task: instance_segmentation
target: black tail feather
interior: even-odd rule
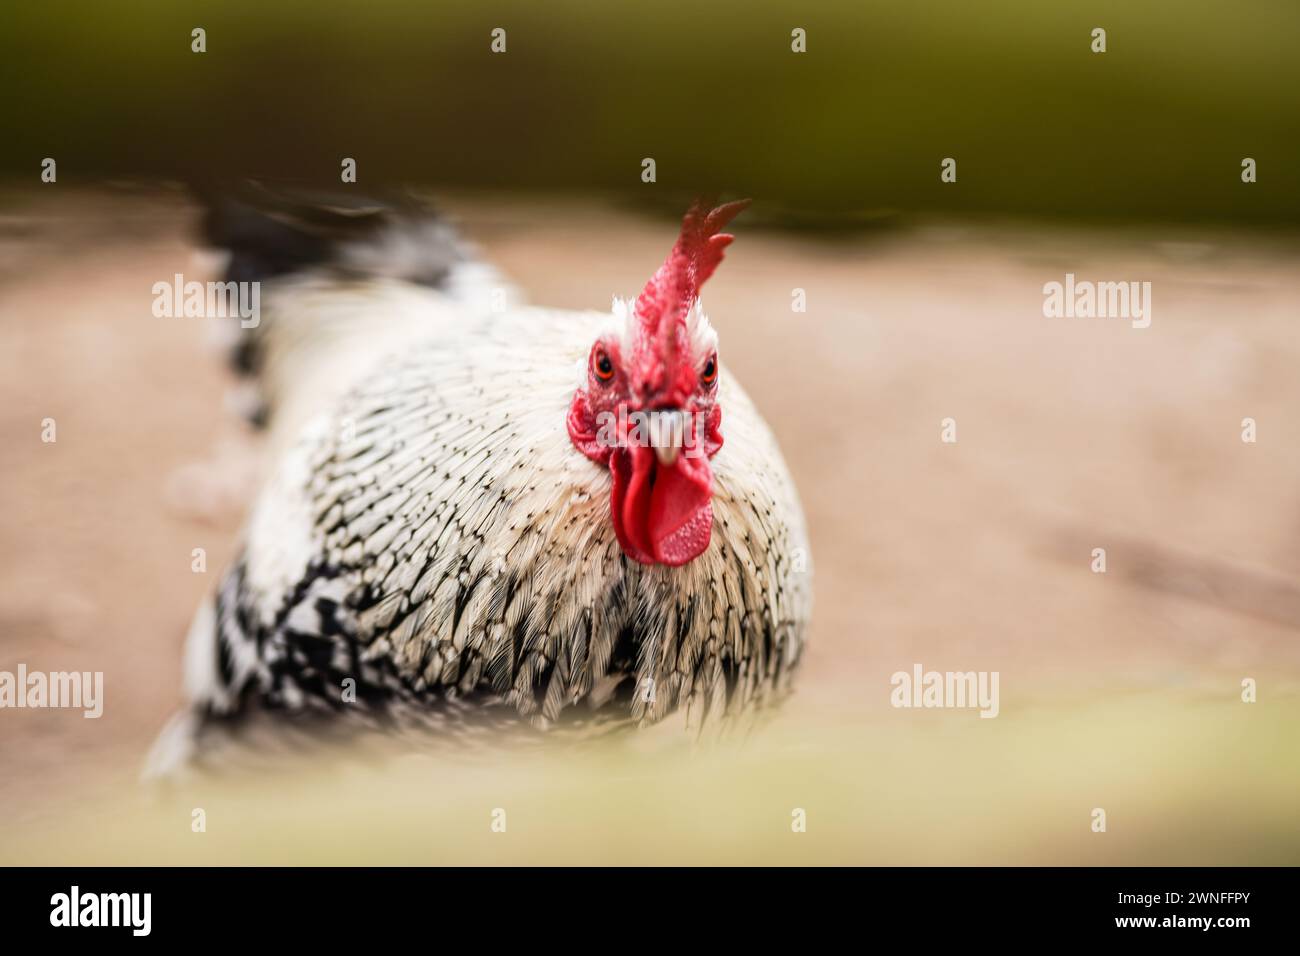
[[[385,275],[440,288],[455,264],[468,258],[452,228],[432,206],[412,196],[377,198],[346,191],[326,192],[245,183],[238,186],[195,187],[206,209],[200,227],[201,240],[207,245],[229,251],[226,281],[262,281],[316,267],[364,275]]]

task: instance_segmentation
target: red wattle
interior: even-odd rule
[[[713,517],[711,508],[712,488],[711,468],[706,456],[691,457],[681,453],[672,466],[661,466],[652,447],[635,446],[617,449],[610,459],[612,481],[611,514],[616,534],[625,553],[641,563],[661,563],[672,567],[686,564],[702,553],[709,545]]]

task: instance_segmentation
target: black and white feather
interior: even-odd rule
[[[256,369],[269,406],[274,473],[253,508],[239,557],[193,623],[185,659],[190,708],[160,745],[159,767],[204,754],[208,742],[252,718],[290,725],[426,726],[458,733],[473,725],[505,722],[531,728],[652,723],[677,712],[691,725],[755,708],[783,693],[801,657],[811,605],[808,548],[799,501],[775,440],[739,385],[723,376],[725,447],[715,456],[714,537],[706,553],[681,568],[639,564],[622,554],[609,517],[610,475],[572,447],[564,422],[591,340],[611,322],[611,314],[562,312],[519,305],[517,293],[457,241],[445,225],[404,215],[386,225],[368,223],[363,242],[334,237],[325,260],[271,269],[262,281],[262,324],[255,332]],[[258,254],[235,250],[231,261],[247,277]]]

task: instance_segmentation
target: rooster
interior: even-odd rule
[[[615,299],[611,312],[568,312],[518,306],[513,290],[430,213],[406,207],[294,207],[278,201],[269,211],[229,202],[209,214],[208,235],[230,251],[228,280],[262,282],[262,321],[238,350],[241,366],[257,375],[275,465],[249,519],[239,556],[193,621],[185,654],[187,708],[158,742],[155,769],[197,759],[255,719],[279,733],[310,726],[434,727],[450,731],[503,722],[526,728],[650,725],[675,712],[691,727],[757,709],[784,694],[803,652],[811,605],[809,549],[799,500],[774,438],[748,397],[720,364],[718,340],[699,299],[733,237],[722,230],[747,203],[693,204],[666,259],[634,300]]]

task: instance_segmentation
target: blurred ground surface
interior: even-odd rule
[[[1300,325],[1300,245],[1243,233],[1066,230],[1014,224],[919,225],[829,241],[745,228],[706,297],[729,373],[741,377],[779,437],[802,494],[814,541],[816,606],[810,654],[796,696],[771,725],[744,742],[694,750],[683,740],[641,749],[448,761],[425,757],[368,761],[144,800],[132,784],[142,754],[179,698],[180,641],[191,613],[230,556],[258,468],[257,443],[223,406],[231,381],[211,345],[211,320],[152,318],[152,283],[210,268],[189,242],[195,210],[178,196],[59,188],[58,193],[5,194],[0,211],[0,670],[104,670],[107,702],[100,721],[54,710],[0,712],[0,862],[694,861],[1300,863]],[[599,205],[478,198],[446,203],[488,254],[540,304],[604,309],[611,293],[634,293],[661,259],[675,227]],[[1001,671],[1001,715],[890,709],[889,676],[917,662],[929,669]],[[1041,286],[1069,272],[1083,279],[1152,281],[1153,325],[1141,331],[1118,319],[1044,319]],[[511,811],[508,836],[488,832],[491,807]],[[1089,833],[1091,808],[1108,809],[1109,833]],[[208,809],[208,833],[190,834],[190,808]],[[809,833],[790,834],[791,808],[808,810]],[[1090,573],[1091,548],[1107,548],[1109,573]],[[1239,703],[1242,678],[1258,681],[1259,703]],[[958,443],[940,443],[940,419],[957,419]],[[57,419],[57,444],[38,440],[43,418]],[[193,548],[207,549],[208,574],[190,572]],[[1240,441],[1242,418],[1258,421],[1258,443]],[[793,288],[807,290],[807,314],[790,312]]]

